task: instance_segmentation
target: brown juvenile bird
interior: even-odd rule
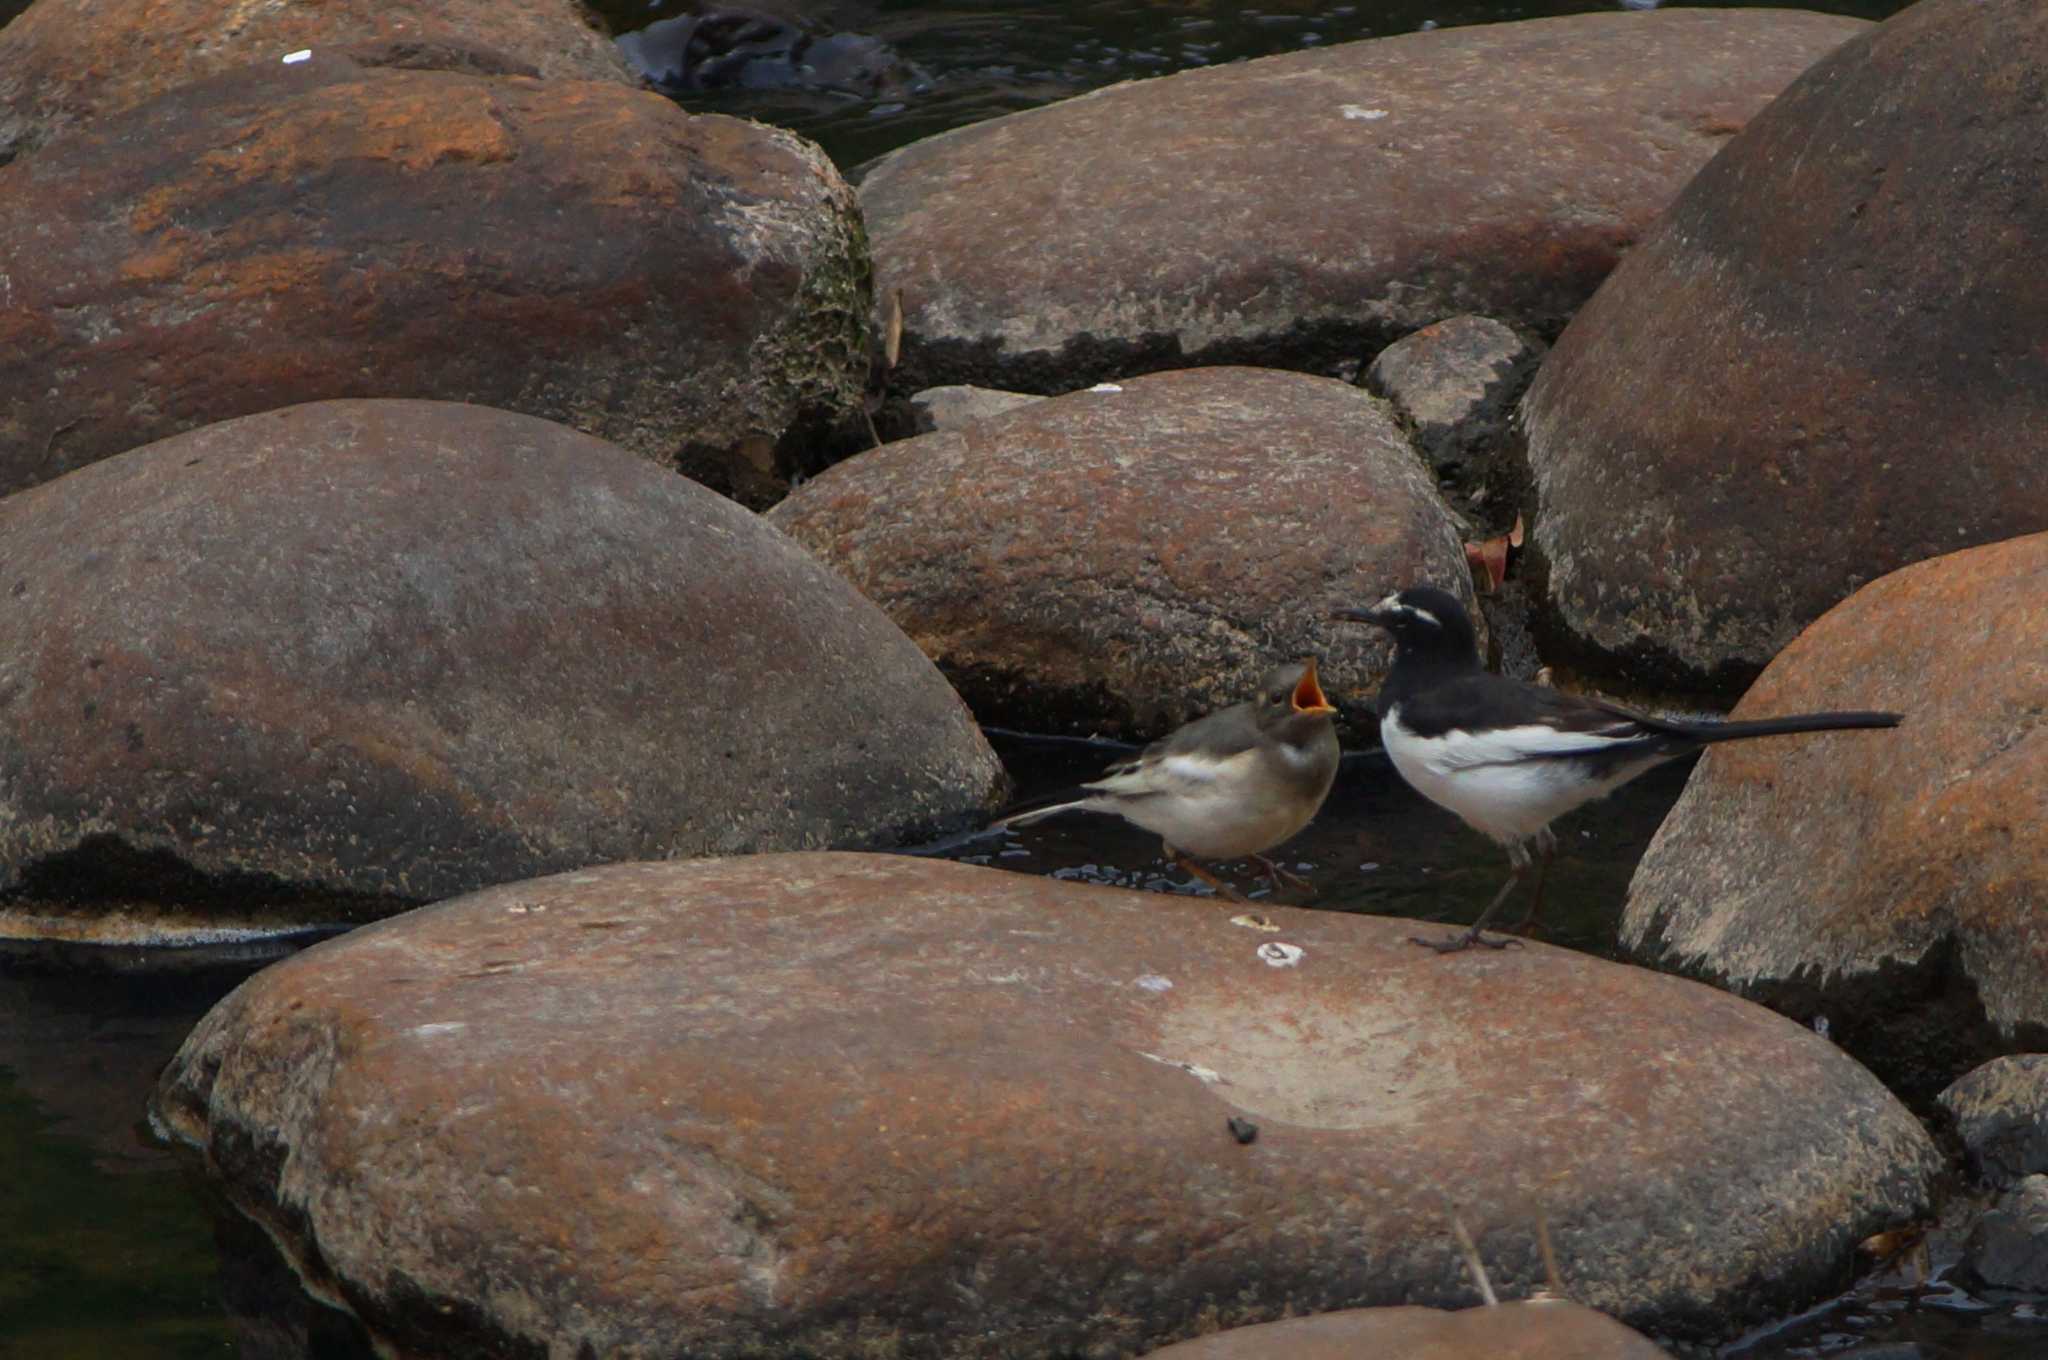
[[[1161,836],[1166,858],[1235,901],[1244,897],[1194,860],[1258,859],[1275,882],[1285,873],[1261,853],[1293,837],[1313,819],[1332,786],[1341,754],[1332,718],[1335,711],[1318,684],[1315,658],[1272,670],[1258,696],[1186,724],[1083,787],[1088,795],[1012,814],[992,824],[992,829],[1022,826],[1071,810],[1112,813]]]

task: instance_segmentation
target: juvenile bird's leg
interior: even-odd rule
[[[1555,854],[1557,842],[1554,834],[1547,826],[1539,830],[1535,838],[1538,854],[1535,865],[1535,874],[1531,901],[1526,913],[1513,929],[1513,933],[1520,935],[1533,933],[1540,910],[1547,870]]]
[[[1184,870],[1196,879],[1209,885],[1225,898],[1238,904],[1249,904],[1250,899],[1210,871],[1167,842],[1162,841],[1162,850],[1168,862]]]
[[[1265,855],[1254,854],[1249,857],[1263,867],[1273,891],[1278,892],[1284,883],[1311,896],[1315,895],[1314,885],[1307,878],[1286,869]]]
[[[1411,941],[1443,954],[1458,952],[1476,946],[1501,950],[1512,945],[1520,948],[1522,941],[1511,937],[1495,941],[1484,939],[1482,932],[1488,922],[1530,870],[1531,860],[1527,849],[1521,842],[1509,845],[1510,877],[1474,923],[1465,931],[1441,940],[1431,940],[1420,937],[1410,937]]]

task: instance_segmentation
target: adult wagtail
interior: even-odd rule
[[[1649,717],[1614,704],[1488,673],[1478,660],[1475,630],[1462,605],[1446,591],[1422,585],[1389,596],[1372,609],[1337,609],[1333,618],[1371,623],[1388,631],[1396,642],[1394,665],[1377,699],[1382,741],[1399,774],[1416,790],[1506,848],[1512,870],[1507,882],[1469,930],[1440,941],[1415,940],[1443,953],[1483,944],[1497,949],[1510,942],[1483,939],[1482,929],[1532,867],[1531,845],[1538,851],[1531,906],[1521,925],[1531,924],[1540,906],[1543,872],[1556,846],[1550,822],[1661,764],[1721,741],[1814,731],[1896,727],[1902,715],[1883,712],[1829,712],[1741,722],[1690,721]]]
[[[1257,697],[1188,723],[1082,787],[1088,795],[1012,814],[992,824],[992,829],[1022,826],[1071,810],[1112,813],[1161,836],[1166,858],[1235,901],[1244,897],[1194,860],[1258,859],[1276,885],[1284,872],[1261,853],[1293,837],[1313,819],[1332,786],[1341,756],[1330,704],[1318,683],[1315,659],[1302,663],[1273,669]]]

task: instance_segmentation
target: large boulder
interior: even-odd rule
[[[174,88],[254,62],[273,62],[300,49],[320,52],[361,43],[397,44],[423,65],[462,60],[452,50],[480,46],[491,50],[506,68],[538,76],[637,83],[637,77],[579,0],[350,0],[256,5],[228,0],[154,0],[148,4],[110,4],[103,0],[37,0],[10,23],[0,17],[0,164],[35,148],[72,125],[137,106]]]
[[[425,397],[476,402],[556,419],[760,501],[809,435],[855,413],[865,379],[868,267],[851,192],[817,149],[791,135],[725,117],[687,115],[663,97],[604,82],[536,80],[372,64],[392,55],[318,52],[302,64],[267,63],[193,85],[80,130],[0,171],[0,493],[189,428],[294,402],[353,396]]]
[[[490,883],[609,860],[890,842],[985,814],[1004,777],[965,709],[907,638],[834,575],[740,507],[585,435],[528,417],[443,403],[362,401],[295,408],[216,425],[104,462],[0,502],[0,884],[19,895],[297,905],[299,915],[376,914]]]
[[[2048,1036],[2048,955],[2034,945],[2048,882],[2048,729],[2042,721],[2048,674],[2048,533],[1917,563],[1867,586],[1812,625],[1774,661],[1734,712],[1739,718],[1837,707],[1902,710],[1904,725],[1889,731],[1738,743],[1710,752],[1645,854],[1628,893],[1623,942],[1663,963],[1697,971],[1807,1020],[1825,1017],[1832,1036],[1916,1101],[1926,1101],[1956,1077],[1999,1053],[2038,1047]]]
[[[1355,734],[1377,731],[1369,707],[1391,655],[1377,631],[1331,622],[1328,610],[1426,579],[1472,596],[1456,524],[1384,403],[1338,381],[1276,370],[1213,368],[1158,374],[1025,406],[856,456],[803,485],[769,516],[882,606],[949,674],[982,720],[1043,730],[1099,731],[1144,738],[1252,694],[1274,661],[1315,653],[1325,661],[1324,684]]]
[[[1559,329],[1690,176],[1803,68],[1866,26],[1855,20],[1809,13],[1684,10],[1653,14],[1608,14],[1464,27],[1350,43],[1131,83],[951,131],[897,151],[867,170],[859,192],[874,246],[880,295],[903,291],[902,391],[960,382],[1053,393],[1128,373],[1199,363],[1253,363],[1326,372],[1358,362],[1409,330],[1461,312],[1478,312],[1549,334]]]
[[[2034,0],[1922,0],[1819,62],[1735,138],[1693,181],[1558,341],[1524,404],[1538,507],[1532,542],[1546,565],[1555,642],[1584,668],[1626,673],[1638,683],[1735,695],[1800,629],[1866,581],[1925,557],[2048,527],[2041,430],[2048,421],[2048,283],[2035,242],[2048,213],[2048,178],[2034,171],[2048,101],[2037,75],[2048,63],[2048,8]]]
[[[1640,1326],[1717,1336],[1840,1286],[1857,1240],[1922,1210],[1939,1158],[1918,1123],[1864,1071],[1819,1037],[1744,1001],[1689,982],[1539,945],[1446,961],[1409,943],[1410,921],[1270,907],[1260,931],[1211,901],[1105,889],[914,857],[809,854],[608,867],[501,887],[373,925],[263,971],[214,1008],[166,1070],[154,1107],[166,1128],[201,1149],[232,1203],[265,1226],[314,1289],[353,1312],[396,1353],[858,1357],[1124,1355],[1217,1328],[1336,1307],[1476,1301],[1446,1210],[1455,1204],[1503,1297],[1523,1296],[1544,1278],[1536,1228],[1545,1220],[1572,1295]]]

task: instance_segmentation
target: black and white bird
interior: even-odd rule
[[[1337,609],[1332,617],[1375,624],[1391,633],[1396,647],[1393,667],[1377,699],[1382,741],[1397,771],[1418,792],[1506,848],[1512,870],[1507,882],[1469,930],[1440,941],[1416,939],[1442,953],[1482,944],[1497,948],[1510,942],[1486,940],[1480,932],[1533,866],[1536,878],[1525,927],[1540,908],[1543,870],[1556,846],[1550,823],[1588,801],[1601,798],[1657,765],[1722,741],[1829,730],[1894,727],[1902,715],[1885,712],[1828,712],[1740,722],[1693,721],[1650,717],[1609,702],[1495,675],[1481,667],[1473,625],[1459,601],[1445,590],[1420,585],[1389,596],[1372,609]]]
[[[1261,853],[1291,839],[1313,819],[1331,789],[1341,756],[1330,704],[1318,682],[1316,661],[1312,659],[1272,670],[1257,697],[1188,723],[1081,787],[1086,795],[1011,814],[992,824],[992,829],[1022,826],[1068,811],[1110,812],[1161,836],[1166,858],[1235,901],[1244,897],[1194,860],[1258,859],[1276,884],[1284,872]]]

